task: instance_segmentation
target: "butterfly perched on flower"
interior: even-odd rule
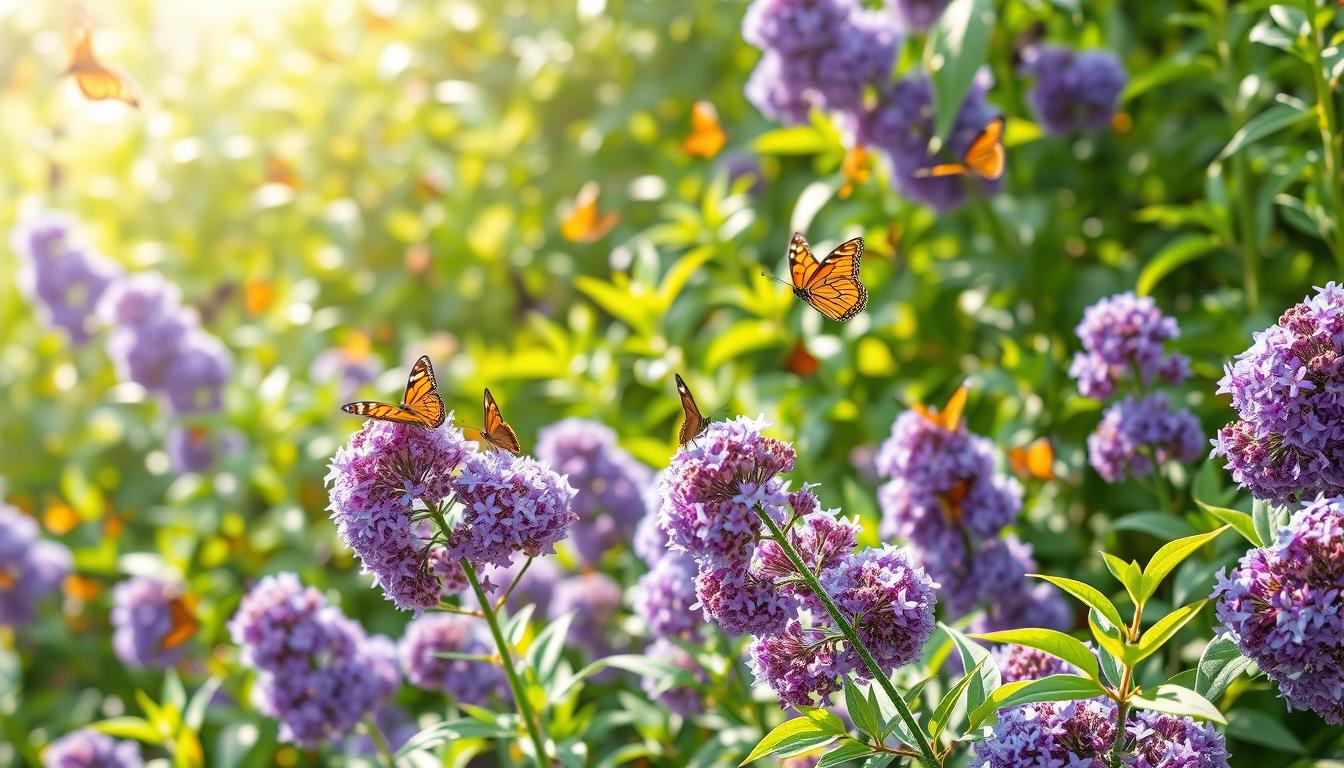
[[[139,107],[139,97],[136,89],[130,79],[102,65],[94,55],[92,43],[92,29],[90,21],[77,11],[72,19],[69,34],[69,41],[71,52],[71,62],[65,73],[71,75],[85,97],[91,100],[114,100],[123,102],[133,107]]]
[[[586,243],[597,241],[606,236],[620,219],[615,211],[599,212],[597,205],[600,190],[596,183],[590,182],[582,187],[574,201],[572,210],[562,221],[560,227],[561,234],[567,241]]]
[[[199,631],[200,625],[195,615],[195,601],[191,596],[184,594],[177,594],[170,598],[167,605],[170,621],[170,628],[161,641],[162,649],[169,650],[188,642]]]
[[[516,433],[504,419],[494,398],[487,387],[483,394],[484,425],[482,429],[467,428],[462,431],[468,439],[475,440],[492,449],[500,450],[517,455],[522,452]]]
[[[679,374],[674,374],[676,386],[683,410],[684,418],[678,437],[680,445],[684,445],[700,435],[708,428],[710,421],[701,412],[694,398],[685,382]]]
[[[711,158],[718,154],[726,143],[726,136],[719,121],[717,112],[711,101],[699,100],[694,103],[691,114],[691,132],[682,142],[683,151],[694,157]]]
[[[432,429],[437,428],[444,423],[446,416],[443,401],[437,391],[437,382],[428,356],[422,356],[415,363],[409,376],[401,405],[396,405],[375,401],[359,401],[343,405],[341,410],[355,415],[397,423],[410,424]]]
[[[1044,480],[1053,480],[1055,476],[1053,471],[1054,453],[1052,445],[1049,439],[1045,437],[1041,437],[1026,445],[1014,447],[1009,450],[1008,457],[1013,470],[1017,475]]]
[[[943,164],[924,169],[917,170],[913,175],[918,178],[970,174],[989,180],[997,180],[1002,176],[1005,166],[1005,154],[1002,141],[1006,118],[999,116],[990,121],[988,125],[977,134],[970,144],[959,163]]]
[[[960,427],[969,392],[967,385],[962,384],[950,397],[946,405],[940,409],[931,409],[918,403],[911,403],[910,408],[931,423],[949,432],[957,431]]]
[[[812,252],[803,234],[795,233],[791,238],[788,254],[793,294],[827,317],[838,322],[847,322],[866,307],[867,293],[859,278],[860,263],[863,250],[863,240],[860,236],[844,242],[830,253],[824,261],[818,260]]]

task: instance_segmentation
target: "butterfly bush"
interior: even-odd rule
[[[554,545],[564,538],[576,516],[570,504],[576,492],[564,478],[534,459],[498,451],[468,454],[453,485],[457,500],[463,508],[462,520],[449,531],[446,548],[450,558],[467,560],[478,566],[487,564],[504,567],[519,553],[533,557],[555,552]]]
[[[120,740],[91,729],[79,729],[68,733],[52,742],[41,755],[44,768],[141,768],[144,764],[137,743],[127,740]]]
[[[1232,572],[1220,572],[1214,596],[1217,600],[1216,616],[1222,624],[1221,632],[1236,639],[1243,654],[1252,659],[1277,685],[1289,708],[1311,709],[1332,725],[1344,725],[1344,609],[1340,600],[1344,592],[1344,497],[1329,498],[1322,496],[1298,509],[1270,546],[1250,550]]]
[[[649,633],[656,638],[672,638],[694,640],[699,639],[702,621],[696,610],[697,598],[695,589],[697,570],[693,560],[679,553],[668,553],[640,578],[632,593],[632,609],[643,622]]]
[[[229,626],[232,641],[241,648],[240,662],[256,671],[251,700],[258,710],[280,722],[280,739],[311,749],[325,742],[342,738],[366,715],[382,704],[394,691],[399,681],[394,680],[396,665],[389,641],[369,639],[362,628],[328,603],[316,589],[303,586],[295,574],[283,573],[263,578],[244,597]]]
[[[36,618],[38,602],[57,593],[63,579],[71,572],[72,558],[68,549],[61,544],[40,538],[37,522],[14,507],[0,502],[0,626],[20,627],[29,624]]]
[[[399,646],[400,663],[408,681],[420,688],[442,691],[458,702],[484,706],[494,700],[509,701],[511,697],[504,671],[489,661],[440,657],[447,653],[493,656],[495,652],[493,641],[484,623],[470,617],[444,613],[420,616],[408,625]]]
[[[1234,479],[1258,498],[1280,503],[1344,493],[1344,401],[1338,396],[1344,385],[1344,290],[1332,281],[1283,313],[1275,325],[1254,335],[1253,345],[1228,364],[1217,392],[1229,395],[1238,418],[1220,429],[1214,442],[1214,455],[1223,457]]]
[[[1172,409],[1162,394],[1151,394],[1138,398],[1128,397],[1108,407],[1096,429],[1087,439],[1089,462],[1103,479],[1110,483],[1147,476],[1154,471],[1153,458],[1160,464],[1170,461],[1189,463],[1203,456],[1206,445],[1204,435],[1196,418],[1189,411]]]
[[[556,585],[552,599],[547,609],[549,616],[553,621],[572,611],[575,615],[567,640],[571,646],[583,650],[591,657],[608,656],[622,645],[614,635],[623,597],[623,589],[610,576],[596,572],[590,572],[564,579]]]
[[[904,26],[911,31],[923,33],[928,31],[938,20],[951,0],[889,0],[889,6],[891,11]]]
[[[75,221],[64,213],[43,212],[15,227],[11,234],[11,245],[18,257],[17,286],[37,308],[47,326],[62,330],[74,345],[84,345],[96,334],[95,308],[101,296],[121,273],[119,266],[80,242]]]
[[[571,505],[577,519],[571,528],[571,543],[585,563],[597,566],[604,554],[623,542],[629,541],[645,512],[644,491],[651,483],[653,472],[618,446],[615,432],[603,424],[590,420],[573,418],[558,422],[540,430],[537,437],[536,456],[566,478],[577,491]]]
[[[1075,132],[1096,132],[1107,127],[1115,115],[1118,99],[1127,82],[1127,74],[1118,57],[1108,51],[1096,50],[1077,51],[1063,46],[1042,45],[1030,47],[1024,51],[1023,72],[1035,78],[1035,84],[1028,94],[1027,99],[1040,122],[1050,134],[1059,135]]]
[[[991,651],[991,655],[1000,672],[1003,683],[1034,680],[1057,674],[1078,674],[1078,670],[1072,665],[1055,656],[1034,648],[1013,644],[998,646]]]
[[[152,577],[133,577],[117,584],[112,592],[113,604],[110,616],[113,631],[112,644],[117,657],[125,664],[138,668],[165,668],[177,663],[182,657],[186,644],[168,648],[164,647],[164,639],[174,630],[174,622],[170,610],[170,603],[182,594],[179,586]]]

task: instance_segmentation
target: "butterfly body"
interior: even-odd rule
[[[679,445],[684,445],[700,435],[707,430],[710,422],[701,412],[694,398],[685,382],[679,374],[674,374],[678,394],[683,408],[684,420],[678,435]]]
[[[437,382],[428,356],[422,356],[413,367],[408,379],[402,402],[398,405],[374,401],[360,401],[346,404],[341,407],[344,412],[373,419],[418,426],[434,429],[442,425],[446,418],[443,401],[437,391]]]
[[[464,429],[464,435],[469,439],[475,440],[494,450],[501,450],[518,456],[521,452],[521,447],[515,431],[503,418],[497,403],[487,388],[483,394],[484,425],[482,429]]]
[[[859,278],[859,273],[863,247],[863,238],[854,238],[843,243],[831,252],[824,261],[818,260],[811,250],[802,234],[796,232],[791,238],[788,255],[793,294],[828,318],[837,322],[847,322],[866,307],[867,293]]]

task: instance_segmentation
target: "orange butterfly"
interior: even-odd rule
[[[200,624],[195,615],[195,601],[188,595],[180,594],[171,598],[167,605],[171,624],[170,630],[161,641],[162,648],[166,650],[172,649],[183,644],[195,636],[200,628]]]
[[[968,387],[964,383],[953,393],[944,407],[939,410],[933,410],[917,403],[912,403],[909,407],[931,423],[949,432],[955,431],[960,428],[963,414],[968,398]]]
[[[916,171],[914,177],[936,177],[969,173],[988,180],[997,180],[1002,176],[1005,165],[1005,155],[1002,140],[1005,124],[1005,117],[999,115],[977,134],[964,154],[961,163],[943,164]]]
[[[946,492],[939,495],[937,499],[947,521],[952,525],[961,525],[964,516],[962,505],[969,491],[970,486],[967,481],[963,480],[958,482]]]
[[[296,190],[302,185],[295,176],[292,164],[281,157],[271,152],[267,152],[264,157],[266,182],[277,184]]]
[[[708,428],[710,422],[701,412],[685,382],[679,374],[674,374],[678,394],[680,398],[684,414],[684,420],[679,432],[679,444],[684,445],[700,435]]]
[[[859,185],[866,183],[871,176],[870,161],[869,156],[865,147],[858,145],[846,151],[841,163],[841,172],[844,180],[837,193],[841,199],[847,199]]]
[[[783,364],[785,369],[800,377],[809,377],[817,373],[820,367],[820,361],[813,355],[809,351],[802,341],[798,340],[794,344]]]
[[[1044,480],[1053,480],[1055,476],[1053,471],[1054,453],[1052,445],[1049,439],[1044,436],[1026,445],[1011,448],[1008,455],[1013,471],[1019,475]]]
[[[437,382],[428,356],[423,356],[418,359],[409,375],[402,403],[395,405],[374,401],[360,401],[343,405],[342,410],[349,413],[374,419],[419,426],[433,429],[442,425],[446,417],[443,401],[437,391]]]
[[[481,442],[489,448],[501,450],[517,455],[522,452],[516,433],[504,419],[495,400],[487,387],[484,391],[483,401],[484,415],[484,429],[467,428],[462,431],[467,438]]]
[[[13,587],[17,582],[17,578],[8,566],[0,567],[0,590],[7,590]]]
[[[139,107],[139,98],[135,87],[128,78],[105,67],[95,58],[92,46],[92,29],[88,20],[77,14],[72,21],[69,36],[71,51],[71,62],[65,73],[73,76],[81,92],[90,100],[119,100],[133,107]]]
[[[830,253],[824,261],[819,261],[812,252],[802,234],[796,232],[791,238],[788,256],[794,294],[825,316],[837,322],[847,322],[866,307],[867,292],[859,279],[860,262],[863,251],[863,240],[860,236],[844,242]]]
[[[575,199],[572,212],[561,222],[560,230],[563,237],[570,242],[580,242],[587,243],[599,240],[609,233],[618,221],[618,214],[613,211],[599,213],[597,203],[600,190],[595,183],[589,182],[582,187]]]
[[[716,109],[711,101],[701,100],[694,103],[691,114],[691,132],[684,140],[682,144],[683,151],[694,157],[709,158],[714,157],[722,149],[726,142],[726,136],[719,121]]]

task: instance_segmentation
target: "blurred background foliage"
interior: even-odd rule
[[[966,377],[974,383],[968,424],[1006,448],[1048,435],[1059,454],[1059,481],[1031,486],[1021,529],[1047,570],[1100,581],[1098,546],[1139,557],[1166,537],[1209,527],[1199,515],[1160,514],[1141,487],[1105,485],[1086,465],[1084,440],[1101,406],[1078,395],[1066,372],[1082,308],[1102,296],[1139,286],[1179,319],[1195,375],[1180,394],[1210,435],[1230,414],[1214,390],[1224,362],[1284,308],[1339,272],[1313,114],[1314,82],[1265,2],[1008,0],[1000,3],[988,54],[994,101],[1010,118],[1005,192],[944,215],[900,199],[880,163],[843,198],[845,137],[821,114],[808,126],[777,129],[745,101],[741,87],[759,54],[740,40],[740,2],[381,0],[88,1],[101,58],[139,83],[142,108],[86,101],[65,77],[67,5],[0,0],[0,230],[49,207],[77,215],[91,244],[129,270],[158,269],[175,283],[236,358],[224,411],[201,422],[242,438],[211,473],[176,475],[161,446],[175,419],[135,387],[120,385],[99,343],[77,348],[44,326],[15,286],[16,254],[0,248],[0,469],[7,499],[42,520],[49,534],[71,547],[88,589],[20,639],[3,667],[24,727],[51,735],[130,705],[134,690],[159,684],[109,661],[105,587],[124,573],[179,573],[202,599],[207,672],[226,675],[234,658],[223,625],[255,577],[287,568],[341,594],[342,608],[373,631],[397,634],[405,619],[368,586],[325,518],[324,464],[358,423],[337,410],[348,395],[338,377],[314,378],[313,360],[334,347],[384,373],[359,393],[391,398],[417,354],[433,355],[445,398],[465,425],[479,422],[479,390],[489,385],[527,446],[542,425],[575,414],[611,424],[631,452],[656,469],[667,462],[679,413],[670,375],[687,376],[705,412],[765,414],[801,453],[798,477],[822,483],[822,500],[877,525],[870,454],[908,401],[939,403]],[[1029,39],[1120,51],[1132,77],[1113,130],[1090,138],[1048,139],[1031,123],[1015,55]],[[821,251],[856,233],[866,236],[870,309],[843,327],[826,323],[759,272],[782,276],[785,245],[796,228]],[[592,242],[569,242],[559,231],[581,187],[599,185],[598,209],[619,216],[610,232]],[[728,146],[709,160],[682,151],[694,100],[716,104]],[[1246,718],[1282,718],[1297,740],[1332,739],[1311,716],[1285,716],[1266,685],[1245,683]],[[1209,592],[1215,568],[1202,561],[1177,577],[1176,601]],[[1227,500],[1223,471],[1207,464],[1187,471],[1209,501]],[[1253,732],[1230,731],[1238,761],[1258,755]],[[800,341],[819,364],[802,376],[787,363]],[[1247,134],[1248,120],[1285,105],[1271,129]],[[1221,562],[1240,554],[1233,537],[1222,537]],[[897,68],[919,59],[912,39]]]

